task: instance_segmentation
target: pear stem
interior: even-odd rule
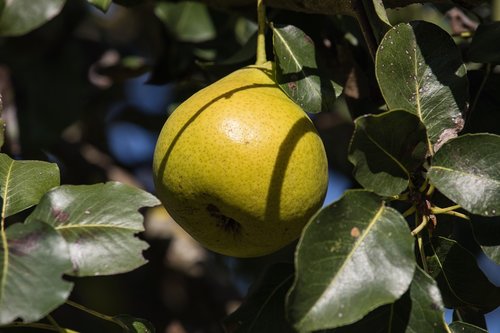
[[[265,8],[263,0],[257,0],[257,9],[258,29],[257,44],[256,61],[255,65],[260,65],[266,62],[267,60],[265,45],[265,39],[266,17]]]

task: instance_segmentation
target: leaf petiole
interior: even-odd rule
[[[76,331],[62,328],[47,324],[41,323],[29,323],[16,322],[6,325],[0,327],[7,328],[32,328],[39,329],[56,332],[75,333],[79,333]]]
[[[66,300],[66,304],[85,312],[89,314],[104,320],[112,322],[118,325],[127,330],[128,330],[128,328],[125,324],[120,321],[115,320],[113,317],[100,313],[94,310],[88,308],[82,305],[77,303],[70,300]]]
[[[266,16],[263,0],[257,0],[257,9],[258,29],[257,42],[256,61],[255,65],[261,65],[267,61],[265,41]]]
[[[458,209],[463,208],[459,205],[456,205],[452,206],[443,208],[437,207],[435,206],[430,208],[431,213],[435,215],[439,214],[443,214],[455,216],[466,220],[470,220],[469,216],[459,212],[456,212],[455,209]]]

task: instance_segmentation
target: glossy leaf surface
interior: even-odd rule
[[[39,161],[15,161],[5,154],[0,154],[0,194],[3,200],[2,205],[4,218],[12,215],[37,204],[42,196],[50,189],[59,185],[59,170],[56,164]]]
[[[64,240],[51,226],[39,221],[35,221],[30,224],[17,223],[7,228],[0,241],[0,324],[7,324],[18,318],[26,322],[32,322],[40,319],[63,303],[68,297],[73,284],[62,279],[63,273],[71,268],[68,247]]]
[[[301,332],[338,327],[355,322],[379,306],[394,302],[407,290],[413,278],[415,263],[413,251],[413,240],[405,220],[395,209],[386,206],[380,197],[368,191],[355,190],[346,192],[341,199],[326,207],[315,216],[306,227],[297,248],[296,259],[296,278],[287,300],[288,315],[295,328]]]
[[[398,300],[392,304],[385,305],[378,308],[356,323],[333,330],[332,333],[357,333],[361,332],[382,333],[392,332],[411,333],[447,333],[443,312],[444,310],[439,290],[434,280],[421,269],[417,267],[410,289]]]
[[[67,0],[16,0],[14,1],[6,1],[0,16],[0,36],[16,36],[25,34],[39,27],[59,14]]]
[[[146,263],[141,252],[147,248],[146,243],[133,236],[143,230],[143,217],[137,210],[142,207],[158,206],[159,202],[154,196],[141,190],[120,183],[110,182],[105,184],[75,186],[67,185],[61,186],[47,193],[26,221],[43,221],[53,226],[64,238],[69,246],[73,268],[69,273],[78,276],[101,275],[115,274],[130,271]]]
[[[112,0],[87,0],[88,2],[97,8],[105,12],[108,10],[112,2]]]
[[[437,150],[445,142],[456,135],[463,127],[462,112],[466,110],[468,92],[466,70],[461,58],[460,52],[451,37],[443,30],[433,24],[421,21],[415,21],[410,23],[401,23],[389,30],[382,41],[378,49],[376,59],[376,76],[385,101],[390,109],[405,109],[417,115],[427,128],[429,151]]]
[[[355,119],[355,128],[349,150],[349,159],[354,166],[354,175],[357,181],[365,188],[381,195],[388,196],[397,195],[406,189],[409,183],[410,175],[424,160],[426,153],[426,128],[414,114],[401,110],[395,110],[376,115],[368,115]]]
[[[471,213],[484,216],[495,216],[500,215],[500,136],[489,134],[468,134],[459,137],[447,143],[434,157],[428,175],[431,181],[439,191]]]
[[[334,82],[328,75],[328,70],[324,68],[324,64],[318,57],[313,40],[297,27],[290,25],[285,26],[273,26],[273,45],[276,56],[276,78],[279,85],[291,99],[303,108],[307,113],[315,113],[330,110],[336,98],[342,91],[342,87]]]
[[[154,326],[149,322],[143,319],[137,318],[127,315],[121,315],[113,317],[113,320],[121,324],[127,328],[122,331],[128,333],[154,333],[155,331]]]

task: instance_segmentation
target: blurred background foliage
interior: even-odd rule
[[[118,180],[153,192],[151,165],[155,141],[164,122],[177,105],[196,91],[234,70],[254,62],[256,37],[255,11],[253,7],[233,9],[215,8],[196,2],[117,0],[104,13],[91,4],[106,7],[106,1],[62,0],[39,1],[40,9],[30,0],[7,3],[0,18],[0,79],[0,87],[4,105],[3,118],[7,123],[4,151],[16,158],[55,161],[60,166],[62,184],[90,184],[111,180]],[[233,259],[207,252],[182,231],[160,207],[146,211],[146,231],[142,236],[152,245],[145,254],[150,263],[132,272],[116,276],[79,279],[71,299],[107,314],[128,313],[151,321],[158,332],[222,332],[221,320],[240,304],[250,284],[266,266],[279,261],[292,262],[294,245],[270,256],[253,259]],[[346,155],[356,115],[382,111],[383,101],[375,80],[373,64],[355,20],[350,17],[305,14],[269,8],[268,20],[276,24],[293,24],[310,36],[327,62],[332,75],[344,86],[344,92],[329,111],[314,115],[314,120],[324,140],[330,162],[332,178],[326,203],[333,201],[348,187],[356,187]],[[467,61],[468,33],[474,30],[479,22],[488,22],[491,8],[487,3],[466,12],[450,5],[416,5],[388,11],[391,23],[422,19],[436,23],[455,37]],[[492,70],[465,131],[486,131],[499,134],[500,74]],[[76,327],[83,332],[96,332],[95,327],[106,325],[64,305],[53,314],[63,326]],[[470,92],[473,98],[482,82],[484,68],[469,62]],[[31,20],[12,20],[15,9],[31,14]],[[268,44],[268,56],[272,58],[272,46]]]

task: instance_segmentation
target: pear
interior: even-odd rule
[[[249,66],[238,70],[196,93],[180,105],[167,120],[159,136],[154,154],[153,171],[157,195],[173,219],[195,239],[208,249],[225,255],[239,257],[252,257],[265,255],[274,252],[297,239],[306,223],[321,206],[325,197],[328,181],[327,160],[323,144],[313,124],[305,112],[285,95],[276,83],[273,74],[273,63],[268,62],[262,65]]]

